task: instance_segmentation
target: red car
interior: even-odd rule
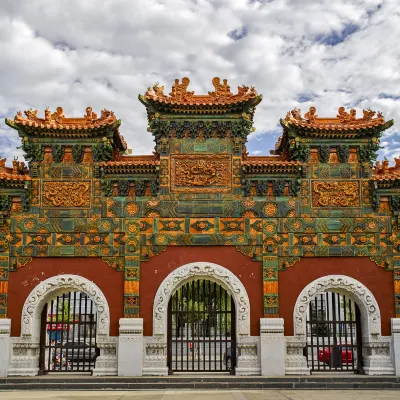
[[[342,364],[351,364],[353,360],[353,354],[352,350],[349,350],[342,346],[341,351],[341,358]],[[332,349],[330,347],[319,350],[319,360],[322,362],[329,364],[330,359],[331,357]]]

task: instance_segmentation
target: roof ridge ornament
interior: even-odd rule
[[[102,124],[105,122],[112,122],[116,120],[116,118],[113,112],[106,109],[101,110],[100,119],[98,115],[94,112],[90,106],[86,108],[86,112],[83,118],[66,118],[62,107],[57,107],[55,112],[51,113],[49,107],[46,107],[44,114],[44,119],[38,117],[38,110],[34,110],[31,108],[23,112],[26,116],[25,118],[20,110],[13,121],[22,123],[30,121],[35,122],[42,124],[49,124],[53,123],[62,124],[71,124],[79,126],[90,125]]]
[[[352,125],[367,126],[372,123],[375,124],[385,123],[384,118],[381,112],[376,112],[370,109],[363,110],[363,118],[356,118],[356,110],[352,108],[348,113],[343,106],[339,107],[336,118],[323,118],[317,116],[315,107],[311,106],[308,112],[302,117],[300,108],[295,108],[286,114],[285,121],[291,123],[298,125],[306,126],[307,125],[319,127],[328,126]]]
[[[227,79],[223,79],[223,83],[221,85],[221,79],[218,77],[214,77],[212,81],[213,84],[215,88],[214,92],[209,91],[208,94],[215,99],[222,99],[229,98],[233,96],[233,94],[230,90],[230,87],[228,83],[227,84]]]
[[[183,77],[182,79],[182,83],[179,83],[179,79],[175,79],[175,83],[172,86],[172,90],[169,94],[173,100],[180,102],[181,101],[187,101],[194,95],[194,91],[187,91],[187,89],[190,83],[190,79],[187,77]]]
[[[250,87],[245,85],[238,86],[238,90],[237,94],[232,93],[229,85],[227,79],[222,80],[218,77],[214,77],[212,81],[215,90],[202,95],[195,94],[194,91],[188,91],[188,88],[190,81],[188,77],[183,77],[180,83],[179,79],[175,79],[172,89],[168,96],[164,94],[164,86],[161,86],[157,81],[153,87],[148,88],[144,96],[139,96],[139,99],[146,99],[166,104],[199,105],[223,105],[234,104],[251,100],[259,97],[260,102],[262,97],[258,95],[254,87]]]

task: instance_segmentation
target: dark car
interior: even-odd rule
[[[92,346],[85,342],[74,341],[72,342],[66,342],[63,346],[63,352],[68,360],[73,361],[80,361],[84,360],[89,361],[94,361],[98,355],[98,348],[92,345]]]
[[[237,352],[232,352],[232,348],[230,347],[228,347],[224,353],[224,356],[223,361],[226,366],[227,370],[232,370],[234,363],[233,365],[233,360],[237,361],[236,360]]]

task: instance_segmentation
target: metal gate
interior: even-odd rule
[[[40,368],[44,373],[53,372],[91,372],[94,368],[96,359],[99,353],[96,343],[97,313],[94,305],[92,301],[85,293],[79,292],[69,292],[58,296],[45,305],[42,314],[42,318]]]
[[[170,299],[168,311],[168,365],[170,373],[177,371],[204,372],[227,371],[233,373],[236,362],[235,308],[233,300],[226,290],[214,282],[207,280],[197,280],[186,283],[176,291]]]
[[[305,348],[305,356],[307,357],[308,365],[312,371],[352,371],[356,373],[360,373],[362,369],[362,343],[360,311],[356,303],[345,296],[337,293],[327,292],[316,296],[310,303],[307,315],[306,328],[307,336],[307,344]]]

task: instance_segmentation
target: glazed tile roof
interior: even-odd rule
[[[373,170],[373,174],[371,179],[375,181],[393,181],[400,180],[400,159],[394,157],[395,166],[389,168],[389,161],[385,158],[381,164],[378,160],[376,163]]]
[[[108,131],[113,131],[113,136],[119,149],[124,150],[128,147],[124,139],[120,134],[118,130],[121,121],[117,119],[113,112],[103,109],[99,118],[93,111],[91,107],[86,107],[86,114],[80,118],[65,118],[63,108],[58,107],[53,114],[47,107],[44,118],[38,118],[38,110],[28,110],[24,111],[25,117],[20,110],[13,120],[6,119],[6,124],[15,129],[24,129],[35,135],[52,136],[57,137],[61,134],[66,137],[78,137],[95,134],[105,129]]]
[[[113,161],[103,162],[98,165],[104,168],[107,172],[116,173],[125,173],[133,170],[136,171],[138,170],[151,172],[156,170],[160,163],[155,155],[144,155],[140,156],[120,156],[117,160]]]
[[[262,173],[266,172],[275,173],[283,172],[288,173],[297,173],[303,164],[298,161],[286,161],[283,157],[253,156],[246,156],[242,162],[242,165],[247,173]]]
[[[200,105],[209,105],[207,104],[220,105],[231,104],[241,102],[245,102],[258,96],[257,93],[253,87],[242,86],[238,87],[238,94],[233,94],[225,78],[221,84],[221,79],[217,77],[213,78],[212,82],[216,91],[208,92],[208,95],[195,95],[193,91],[192,92],[186,91],[190,82],[189,78],[184,77],[181,84],[177,78],[168,97],[164,92],[164,88],[157,83],[153,86],[153,90],[149,87],[144,96],[145,98],[162,103],[175,104]]]
[[[239,86],[236,94],[232,93],[226,79],[221,82],[221,79],[217,77],[213,78],[214,91],[210,91],[204,95],[197,95],[192,91],[187,91],[190,81],[188,77],[183,77],[181,84],[177,78],[172,86],[172,90],[168,95],[164,94],[164,87],[156,83],[153,87],[148,89],[144,95],[139,95],[139,99],[146,107],[150,104],[154,104],[158,109],[176,113],[184,113],[188,114],[193,113],[211,114],[238,113],[242,112],[247,103],[251,103],[253,107],[257,105],[262,100],[262,96],[258,94],[254,88],[243,85]]]
[[[368,129],[386,125],[387,123],[381,113],[370,110],[363,110],[363,118],[356,118],[356,110],[352,109],[348,112],[346,112],[344,106],[339,108],[336,118],[321,118],[317,116],[315,107],[310,107],[309,111],[302,117],[299,109],[295,109],[287,113],[286,118],[281,122],[285,126],[290,126],[290,125],[302,128],[314,130],[337,131],[341,132],[348,131],[356,131],[364,129]]]
[[[93,112],[91,107],[87,107],[85,116],[81,118],[66,118],[62,108],[59,106],[53,114],[49,109],[45,109],[45,119],[38,118],[38,110],[28,110],[23,113],[27,116],[25,118],[20,110],[17,114],[13,121],[6,120],[14,125],[21,126],[26,126],[44,129],[71,130],[87,130],[104,126],[113,126],[117,119],[114,113],[105,109],[101,111],[101,115],[99,119],[97,114]]]
[[[304,164],[298,161],[288,161],[281,157],[256,156],[247,156],[242,163],[242,165],[261,165],[259,166],[266,165],[287,166],[299,166]]]
[[[13,169],[5,166],[6,161],[5,157],[3,160],[0,156],[0,181],[22,181],[31,180],[30,176],[26,174],[28,172],[25,167],[25,164],[16,160],[13,160]]]

